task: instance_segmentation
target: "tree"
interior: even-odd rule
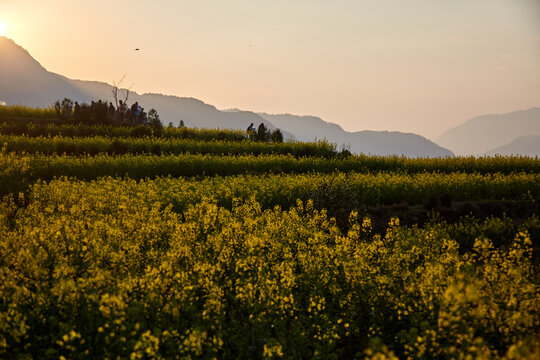
[[[264,123],[261,123],[258,127],[255,137],[255,140],[258,141],[263,142],[267,141],[269,137],[269,133]]]
[[[72,111],[74,103],[71,99],[68,98],[64,98],[61,102],[58,100],[54,103],[54,107],[57,114],[60,120],[67,120],[71,118]]]
[[[280,129],[275,129],[271,134],[271,138],[272,142],[277,143],[283,143],[284,139],[282,132],[281,133]]]
[[[163,127],[162,123],[158,114],[156,110],[155,109],[151,109],[148,113],[147,117],[149,125],[157,129],[162,129]]]

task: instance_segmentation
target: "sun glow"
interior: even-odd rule
[[[0,36],[4,36],[6,33],[7,26],[6,23],[0,20]]]

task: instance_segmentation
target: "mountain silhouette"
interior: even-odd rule
[[[505,145],[509,144],[521,136],[540,135],[540,108],[532,108],[527,110],[519,111],[496,115],[486,115],[473,118],[460,125],[445,132],[436,140],[437,143],[452,150],[455,153],[459,155],[481,155],[487,152],[491,153],[493,150]]]
[[[249,111],[234,110],[222,111],[197,99],[159,94],[138,94],[130,91],[128,102],[132,103],[136,101],[147,110],[156,108],[164,125],[170,122],[176,125],[182,120],[187,127],[245,129],[252,123],[256,126],[263,122],[269,129],[281,128],[285,138],[306,141],[317,139],[325,139],[338,145],[349,147],[352,152],[369,154],[386,155],[394,154],[415,157],[428,157],[453,156],[452,152],[419,135],[407,133],[382,131],[369,131],[347,132],[337,125],[312,116],[279,115],[259,114]],[[47,107],[59,99],[67,97],[75,101],[86,102],[100,99],[112,102],[112,86],[103,82],[75,80],[47,71],[24,49],[8,38],[0,37],[0,99],[9,105],[20,104],[31,106]]]
[[[493,156],[494,155],[501,155],[505,156],[514,155],[523,155],[533,157],[540,157],[540,135],[534,135],[530,136],[521,136],[517,138],[510,143],[496,148],[486,152],[485,155]]]
[[[4,101],[8,104],[24,104],[34,106],[44,107],[49,106],[60,97],[69,96],[73,98],[85,99],[85,93],[73,85],[70,80],[62,76],[49,72],[44,68],[34,59],[30,55],[26,50],[16,44],[14,41],[4,37],[0,37],[0,101]]]
[[[311,116],[299,116],[288,114],[272,115],[264,113],[258,113],[264,118],[271,122],[278,127],[294,134],[300,141],[310,141],[323,138],[329,141],[350,149],[351,152],[358,153],[382,155],[404,155],[408,157],[438,157],[453,156],[452,152],[417,134],[385,131],[369,131],[347,132],[339,125],[325,121],[317,117]]]

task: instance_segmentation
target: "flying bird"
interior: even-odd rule
[[[136,51],[137,51],[141,50],[138,48],[133,49]]]

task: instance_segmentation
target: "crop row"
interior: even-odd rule
[[[252,200],[224,209],[206,198],[179,214],[160,203],[117,188],[121,191],[90,192],[78,202],[54,205],[39,200],[9,216],[9,203],[0,212],[0,357],[64,358],[221,358],[385,358],[537,358],[540,311],[535,270],[531,260],[531,231],[539,233],[540,223],[535,217],[517,228],[510,219],[492,219],[457,226],[474,245],[472,251],[461,254],[454,227],[444,223],[430,225],[425,228],[398,226],[398,219],[392,220],[384,238],[372,233],[369,220],[351,216],[351,229],[344,235],[324,213],[314,210],[310,201],[283,212],[278,208],[262,210],[260,204]],[[508,247],[496,248],[489,239],[496,235],[508,238]]]
[[[245,140],[241,141],[201,141],[193,139],[184,139],[160,137],[128,138],[90,137],[81,138],[49,137],[6,136],[0,134],[0,144],[5,144],[8,152],[31,153],[79,155],[89,154],[94,155],[101,153],[116,154],[140,154],[144,153],[161,154],[181,154],[185,153],[200,154],[228,155],[251,154],[257,155],[264,154],[290,154],[296,157],[310,156],[331,157],[337,155],[334,146],[326,142],[308,143],[277,143],[257,142]]]
[[[7,135],[25,135],[31,137],[52,137],[56,136],[73,137],[91,137],[95,136],[110,137],[144,137],[151,136],[180,139],[191,139],[208,141],[217,140],[240,141],[246,140],[247,136],[245,131],[225,129],[204,129],[181,127],[182,128],[166,127],[162,129],[156,129],[149,126],[140,125],[135,127],[106,125],[58,124],[38,121],[38,119],[31,120],[25,119],[9,119],[9,121],[4,121],[0,122],[0,134]]]
[[[498,157],[475,160],[467,158],[427,159],[411,159],[400,157],[385,157],[353,156],[327,159],[315,157],[296,158],[290,155],[275,155],[255,156],[251,155],[231,156],[215,156],[195,154],[171,155],[130,155],[111,156],[104,154],[82,157],[35,154],[19,155],[0,150],[0,182],[3,186],[1,193],[14,190],[10,186],[25,184],[39,180],[50,180],[56,177],[66,176],[86,180],[107,176],[117,176],[138,179],[169,175],[174,177],[211,176],[219,175],[223,176],[243,174],[289,173],[372,172],[383,172],[387,171],[409,173],[435,172],[448,173],[456,172],[477,173],[514,173],[518,172],[539,173],[540,161],[529,158],[512,158]]]
[[[57,115],[53,107],[43,108],[38,108],[21,105],[12,105],[10,106],[0,106],[0,119],[4,119],[8,118],[13,119],[35,119],[39,121],[44,121],[56,118]]]
[[[446,196],[452,201],[509,200],[540,200],[540,174],[514,174],[510,175],[494,174],[486,175],[458,173],[446,174],[426,173],[410,175],[385,173],[371,174],[349,173],[333,173],[326,174],[274,175],[244,175],[228,177],[209,177],[201,180],[166,177],[142,180],[105,178],[89,182],[64,179],[53,180],[49,183],[40,182],[32,186],[30,193],[31,201],[40,203],[42,207],[73,206],[84,204],[90,208],[99,208],[104,212],[109,212],[120,204],[116,202],[126,198],[137,197],[148,204],[159,203],[165,206],[171,205],[174,211],[183,212],[191,205],[196,204],[207,198],[213,198],[220,207],[232,208],[235,201],[255,200],[264,208],[270,209],[277,206],[287,209],[294,206],[298,199],[305,202],[312,199],[317,209],[355,209],[365,206],[373,206],[406,203],[410,205],[420,205],[432,198]],[[98,203],[108,194],[115,194],[105,205]]]

